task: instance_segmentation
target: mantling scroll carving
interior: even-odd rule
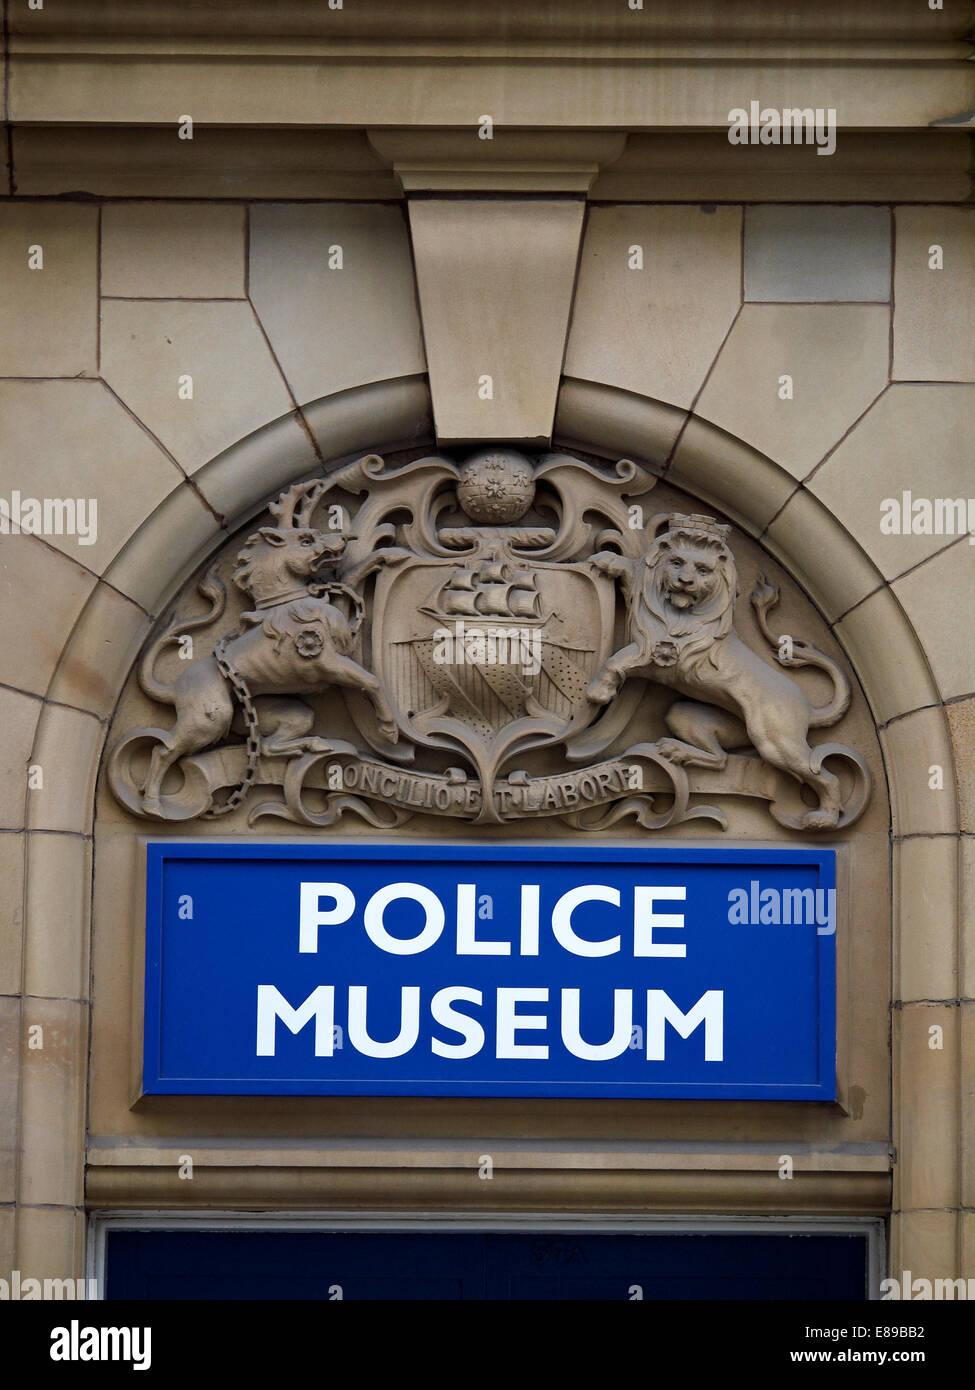
[[[215,564],[198,586],[209,607],[197,617],[175,618],[150,642],[139,666],[145,695],[177,712],[172,728],[135,728],[113,747],[107,773],[115,797],[136,816],[174,821],[223,815],[250,801],[249,823],[268,815],[325,828],[350,812],[385,828],[421,813],[499,826],[529,816],[560,816],[576,829],[603,829],[628,816],[650,831],[700,817],[726,827],[725,812],[693,795],[763,797],[779,824],[811,832],[849,825],[862,813],[870,793],[870,775],[861,755],[839,744],[808,745],[808,730],[837,723],[850,703],[850,683],[837,664],[802,639],[776,639],[767,622],[779,593],[760,578],[750,598],[777,665],[750,648],[733,629],[736,577],[728,527],[698,514],[662,513],[642,527],[633,525],[633,501],[654,489],[656,478],[626,459],[610,470],[557,453],[534,460],[502,448],[479,451],[462,464],[433,456],[392,468],[375,454],[282,494],[269,510],[276,524],[255,530],[238,554],[232,580],[249,599],[235,632],[218,633],[228,596]],[[658,738],[627,740],[650,683],[676,691]],[[157,661],[192,632],[213,645],[170,684],[158,678]],[[833,698],[815,707],[784,668],[816,667],[833,681]],[[320,710],[319,696],[343,700],[357,740],[339,737]],[[250,798],[254,786],[280,789],[277,798]],[[547,749],[548,766],[528,770]],[[321,529],[338,514],[341,530]],[[562,770],[548,770],[561,749]]]

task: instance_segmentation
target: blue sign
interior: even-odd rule
[[[835,1100],[835,853],[819,849],[645,848],[599,846],[230,844],[197,842],[148,845],[144,1091],[151,1094],[351,1095],[782,1099]]]

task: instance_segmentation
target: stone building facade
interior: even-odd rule
[[[0,967],[0,1268],[61,1277],[86,1272],[105,1222],[136,1214],[192,1221],[223,1212],[500,1222],[757,1219],[876,1223],[888,1272],[975,1278],[975,791],[975,655],[967,616],[975,591],[975,548],[952,502],[975,495],[975,224],[973,220],[971,8],[962,2],[790,5],[517,3],[119,4],[8,8],[5,63],[6,182],[0,202],[0,442],[3,766]],[[773,823],[762,804],[731,797],[725,842],[836,846],[844,906],[837,928],[838,1101],[810,1102],[143,1096],[140,1084],[145,839],[319,837],[699,844],[723,838],[703,820],[650,832],[632,821],[596,831],[538,820],[492,828],[420,816],[392,831],[365,821],[336,830],[248,820],[245,806],[218,822],[150,820],[112,793],[106,760],[121,736],[160,717],[138,686],[139,654],[215,561],[228,566],[283,490],[374,453],[400,467],[433,454],[456,463],[495,443],[535,461],[552,453],[608,470],[627,458],[652,478],[647,513],[705,514],[731,527],[743,641],[762,648],[746,592],[761,573],[782,591],[777,630],[797,632],[853,674],[851,704],[835,737],[860,753],[873,785],[858,820],[819,831]],[[821,112],[821,140],[787,144],[765,110]],[[731,113],[755,103],[749,144],[730,141]],[[477,1180],[482,1154],[493,1155],[494,1180]]]

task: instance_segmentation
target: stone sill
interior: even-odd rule
[[[320,1168],[243,1166],[212,1168],[196,1164],[192,1180],[181,1180],[172,1160],[164,1167],[88,1167],[85,1197],[90,1211],[215,1209],[296,1211],[359,1208],[403,1211],[522,1210],[591,1213],[600,1212],[761,1214],[802,1213],[881,1215],[890,1211],[891,1174],[873,1171],[796,1172],[792,1180],[780,1180],[776,1171],[615,1170],[495,1169],[492,1180],[481,1180],[469,1160],[467,1169],[427,1167]]]
[[[340,1139],[324,1148],[282,1143],[260,1147],[243,1144],[201,1144],[188,1139],[167,1145],[93,1144],[88,1153],[89,1168],[176,1168],[183,1153],[191,1154],[194,1166],[225,1169],[260,1167],[279,1169],[411,1169],[424,1170],[477,1169],[481,1154],[488,1152],[497,1171],[529,1171],[581,1170],[669,1172],[688,1171],[776,1173],[780,1155],[787,1151],[793,1159],[797,1173],[888,1173],[892,1168],[890,1146],[881,1143],[847,1144],[831,1149],[793,1143],[692,1144],[677,1142],[652,1146],[621,1143],[530,1143],[484,1139],[465,1145],[424,1141],[411,1145],[398,1140],[358,1142]]]

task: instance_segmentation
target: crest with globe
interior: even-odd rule
[[[457,490],[458,501],[465,514],[476,523],[504,524],[518,521],[528,512],[534,498],[535,488],[531,464],[525,456],[514,450],[483,450],[470,456],[461,466]]]

